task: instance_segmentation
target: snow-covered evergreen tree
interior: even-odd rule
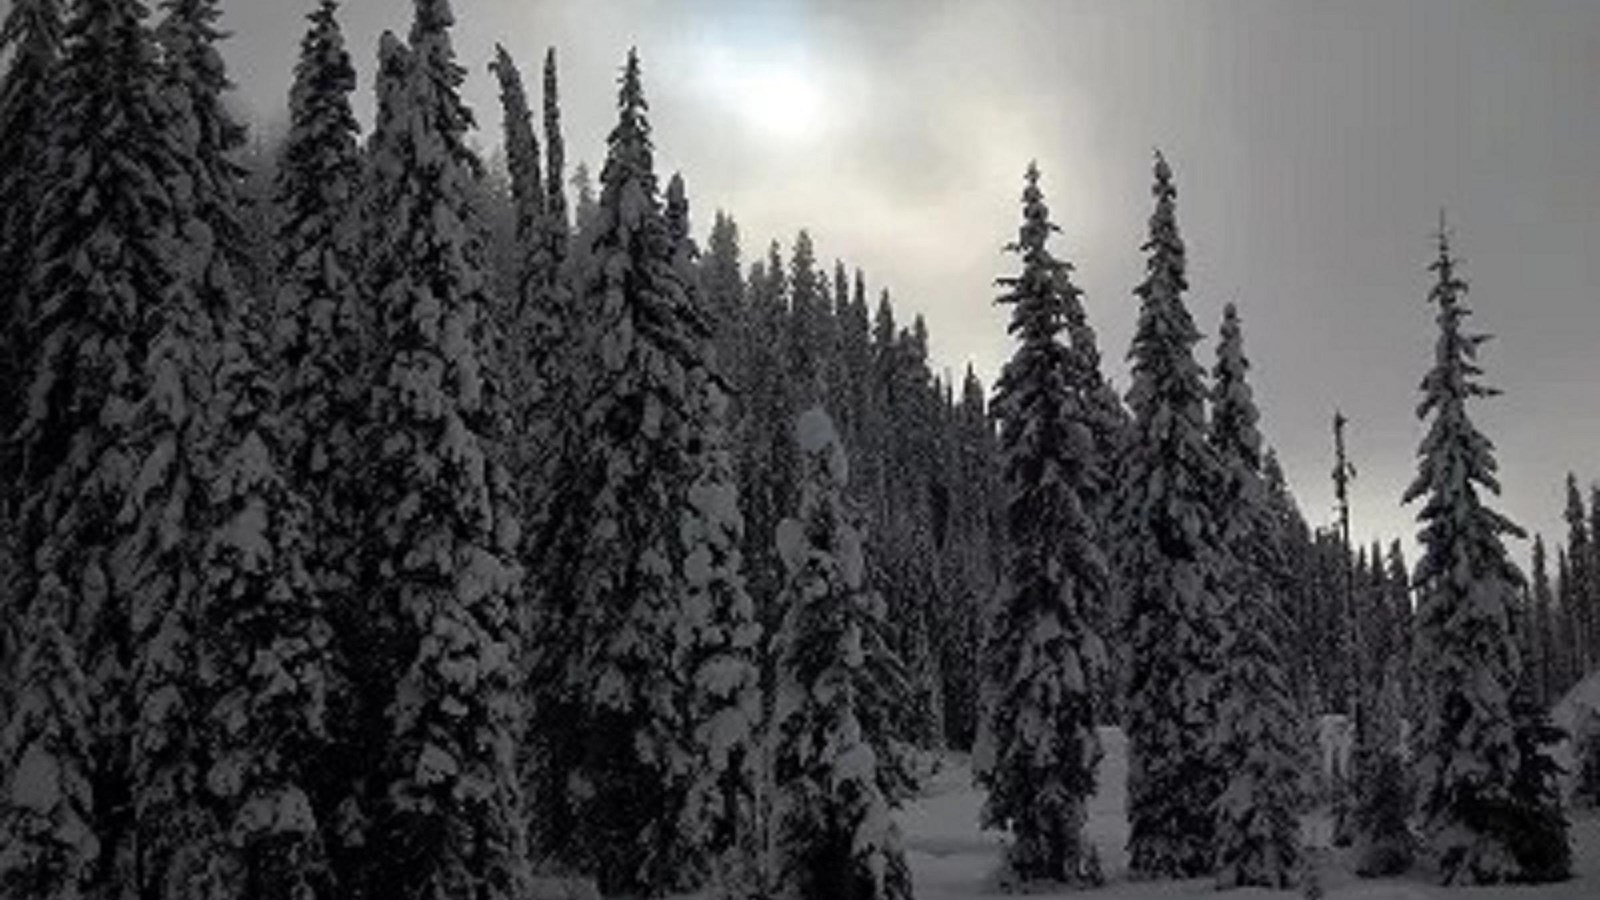
[[[131,681],[139,642],[167,610],[184,610],[185,524],[193,491],[188,429],[204,402],[193,357],[204,319],[179,288],[191,271],[177,253],[179,207],[167,186],[185,173],[160,88],[154,42],[145,22],[148,12],[137,0],[87,0],[72,7],[66,26],[65,52],[53,83],[52,142],[36,221],[35,274],[29,294],[31,354],[27,411],[18,435],[19,484],[26,486],[20,558],[30,562],[23,578],[24,616],[56,617],[76,651],[94,718],[88,729],[93,826],[101,847],[94,880],[126,894],[136,889],[129,740],[137,715]]]
[[[687,675],[685,698],[688,752],[681,759],[686,786],[681,830],[693,852],[686,866],[709,867],[726,890],[738,892],[754,886],[749,865],[760,852],[755,819],[761,704],[758,662],[761,632],[742,572],[743,519],[740,510],[733,449],[727,427],[729,391],[714,362],[714,340],[708,328],[700,337],[700,364],[688,371],[689,409],[687,424],[691,476],[682,513],[683,592],[675,625],[675,667]],[[711,319],[696,278],[696,250],[689,233],[688,203],[681,178],[675,174],[668,185],[665,213],[679,279],[689,290],[689,301],[705,323]],[[704,875],[691,871],[680,873],[697,881]]]
[[[1568,526],[1567,552],[1569,567],[1569,592],[1572,620],[1571,643],[1573,647],[1577,673],[1580,677],[1595,666],[1596,650],[1591,641],[1591,620],[1597,610],[1597,583],[1600,579],[1596,564],[1600,559],[1594,552],[1595,539],[1590,531],[1582,494],[1575,475],[1569,471],[1566,481],[1566,502],[1564,518]]]
[[[221,645],[207,629],[214,599],[273,580],[278,572],[247,571],[278,549],[258,554],[254,542],[275,536],[233,534],[244,506],[260,499],[257,480],[276,476],[271,459],[234,456],[273,396],[238,337],[263,321],[240,322],[251,302],[238,275],[249,267],[238,203],[244,172],[235,155],[245,141],[245,131],[223,104],[230,87],[220,50],[219,9],[215,0],[167,0],[156,34],[162,50],[161,89],[168,138],[180,166],[170,181],[176,219],[175,249],[180,263],[179,278],[162,294],[145,365],[151,400],[141,406],[132,440],[144,458],[133,504],[140,512],[123,552],[141,560],[139,583],[130,591],[134,646],[133,701],[139,712],[132,736],[131,763],[139,891],[158,896],[186,883],[207,891],[227,891],[226,859],[215,844],[223,811],[211,805],[212,796],[241,800],[211,782],[208,708],[218,685],[208,682],[213,654],[231,662],[255,649]],[[233,550],[202,556],[218,542],[234,544]],[[301,603],[300,586],[288,590],[287,604]],[[254,508],[261,522],[282,510]]]
[[[265,899],[328,896],[331,886],[318,801],[324,798],[326,748],[329,744],[328,699],[334,670],[331,626],[307,561],[312,557],[311,511],[285,475],[276,386],[267,366],[265,311],[250,306],[225,322],[213,423],[218,455],[206,489],[210,530],[201,556],[199,660],[210,713],[203,732],[207,789],[219,802],[219,834],[192,849],[205,852],[203,875],[222,896]]]
[[[1097,734],[1097,689],[1106,664],[1103,642],[1092,623],[1108,599],[1109,571],[1091,501],[1103,476],[1094,441],[1088,397],[1096,386],[1089,370],[1092,360],[1061,333],[1084,316],[1079,291],[1071,282],[1071,264],[1052,255],[1046,244],[1056,226],[1049,219],[1036,166],[1029,164],[1023,196],[1023,219],[1018,239],[1006,248],[1020,257],[1021,273],[999,280],[1006,291],[997,302],[1012,306],[1010,333],[1020,343],[997,383],[993,413],[1000,423],[1000,449],[1006,493],[1004,572],[984,668],[995,689],[987,729],[993,753],[977,781],[990,792],[982,813],[984,824],[1011,832],[1005,860],[1012,876],[1022,882],[1100,883],[1102,876],[1097,855],[1084,833],[1102,751]]]
[[[60,0],[23,0],[14,3],[0,26],[0,56],[9,55],[9,65],[0,77],[0,473],[0,553],[0,722],[8,721],[19,659],[24,643],[22,605],[24,560],[18,558],[20,492],[25,488],[14,476],[18,469],[12,438],[26,409],[27,333],[29,316],[26,292],[33,274],[35,216],[43,198],[41,173],[47,165],[48,128],[54,95],[53,85],[61,49],[63,24]],[[7,770],[0,760],[0,779]]]
[[[100,842],[96,836],[92,786],[94,764],[88,752],[94,744],[90,688],[78,664],[75,647],[53,614],[39,605],[28,623],[29,644],[17,669],[15,710],[0,731],[0,773],[6,773],[0,789],[0,891],[13,900],[71,900],[92,894]]]
[[[1224,625],[1221,652],[1224,661],[1219,680],[1218,735],[1226,781],[1216,805],[1215,862],[1219,887],[1256,886],[1282,889],[1294,885],[1301,863],[1298,813],[1302,725],[1298,720],[1282,646],[1287,632],[1280,586],[1283,572],[1282,543],[1261,472],[1263,446],[1237,307],[1226,304],[1213,372],[1213,404],[1209,440],[1226,472],[1223,487],[1215,498],[1216,519],[1232,565],[1225,587],[1232,598]]]
[[[1548,709],[1559,697],[1556,686],[1560,665],[1554,628],[1556,610],[1553,592],[1548,571],[1548,555],[1542,535],[1536,535],[1532,551],[1531,563],[1532,641],[1535,656],[1526,663],[1531,670],[1529,679],[1534,703]]]
[[[9,55],[9,64],[0,80],[0,464],[8,474],[15,471],[9,442],[25,406],[24,376],[28,347],[25,332],[29,317],[25,295],[34,260],[34,220],[41,202],[44,182],[39,176],[45,167],[63,28],[61,0],[15,0],[0,26],[0,56]],[[0,614],[7,624],[0,625],[0,678],[4,678],[14,660],[16,645],[12,633],[19,619],[6,613],[15,591],[9,582],[13,575],[11,561],[0,559],[0,589],[8,599],[0,601]],[[0,523],[11,525],[18,486],[9,474],[0,481]],[[9,555],[15,528],[5,526],[0,552]],[[5,690],[0,689],[0,717],[6,712]]]
[[[358,494],[362,489],[358,473],[367,454],[359,442],[367,411],[373,324],[360,296],[356,224],[352,207],[359,195],[361,172],[357,124],[350,105],[356,77],[332,0],[324,0],[309,16],[310,26],[303,39],[290,96],[290,128],[281,156],[276,188],[279,288],[276,299],[277,351],[284,372],[280,416],[286,477],[311,503],[312,560],[307,560],[320,593],[334,603],[353,589],[352,540],[362,526]]]
[[[630,54],[621,80],[619,122],[611,133],[601,196],[587,251],[591,258],[582,292],[590,320],[586,345],[594,375],[581,408],[585,453],[571,455],[562,481],[579,487],[583,514],[566,520],[576,539],[554,545],[569,548],[576,558],[552,560],[565,570],[554,601],[570,612],[564,691],[574,707],[573,735],[579,743],[565,782],[576,815],[557,852],[565,862],[598,876],[603,892],[650,892],[671,889],[694,875],[695,835],[680,832],[681,779],[691,725],[681,704],[684,674],[677,666],[675,635],[683,592],[685,490],[695,476],[692,379],[709,335],[675,258],[678,248],[662,208],[637,54]]]
[[[515,897],[523,874],[522,810],[514,770],[518,643],[509,600],[520,579],[514,560],[518,524],[504,506],[491,445],[493,388],[487,360],[488,288],[480,228],[470,208],[469,187],[480,166],[465,140],[473,118],[459,96],[463,76],[449,39],[454,20],[449,0],[416,0],[408,54],[386,38],[382,113],[373,142],[376,194],[391,203],[369,264],[381,342],[373,390],[370,571],[377,656],[397,664],[386,685],[368,681],[367,708],[382,711],[384,730],[363,891],[370,897]]]
[[[1428,707],[1415,739],[1421,825],[1442,882],[1449,884],[1494,884],[1538,877],[1531,853],[1549,849],[1528,844],[1522,832],[1550,799],[1528,791],[1517,777],[1535,762],[1524,757],[1545,752],[1512,705],[1521,672],[1512,621],[1522,576],[1505,553],[1504,536],[1521,536],[1521,529],[1483,502],[1479,490],[1499,493],[1493,446],[1468,417],[1468,401],[1497,394],[1479,380],[1478,349],[1488,337],[1464,332],[1466,282],[1459,277],[1446,232],[1440,231],[1438,258],[1428,267],[1438,277],[1429,298],[1438,308],[1434,363],[1422,385],[1424,397],[1417,414],[1432,421],[1419,451],[1419,473],[1405,494],[1405,502],[1423,499],[1419,540],[1424,551],[1414,575],[1419,593],[1419,640],[1424,646]],[[1541,830],[1543,841],[1566,842],[1564,821],[1561,828]]]
[[[1187,286],[1184,246],[1176,223],[1171,169],[1158,153],[1155,164],[1155,210],[1151,218],[1146,279],[1135,290],[1142,303],[1131,351],[1134,377],[1126,399],[1135,418],[1121,476],[1117,546],[1128,611],[1130,681],[1125,723],[1129,744],[1130,869],[1141,877],[1190,877],[1210,872],[1215,864],[1213,806],[1223,782],[1216,751],[1216,682],[1225,599],[1225,549],[1208,504],[1227,476],[1206,439],[1206,387],[1192,348],[1200,338],[1182,298]]]
[[[780,601],[785,611],[783,626],[773,642],[779,671],[774,724],[776,796],[773,826],[776,858],[773,888],[778,897],[796,900],[870,900],[912,897],[912,886],[890,805],[906,770],[900,738],[886,727],[896,718],[895,705],[905,701],[905,673],[884,638],[883,599],[865,588],[865,544],[844,502],[849,466],[830,419],[819,407],[801,415],[797,427],[802,472],[798,516],[784,520],[777,532],[778,551],[788,576]]]
[[[290,94],[290,128],[281,155],[275,188],[277,257],[276,350],[282,378],[279,401],[280,463],[289,486],[306,500],[306,567],[323,616],[334,632],[330,649],[341,677],[327,688],[324,717],[335,752],[323,754],[313,799],[335,874],[352,891],[357,880],[349,856],[360,853],[364,836],[344,818],[360,808],[360,793],[380,728],[367,722],[359,661],[367,649],[359,536],[366,527],[366,438],[374,348],[374,322],[362,288],[358,207],[362,186],[362,167],[351,97],[357,81],[338,18],[338,4],[325,0],[310,14]]]

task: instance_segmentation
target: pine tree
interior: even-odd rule
[[[1151,219],[1146,280],[1136,289],[1142,305],[1132,348],[1133,380],[1127,398],[1135,419],[1121,479],[1124,493],[1119,499],[1120,569],[1127,594],[1131,676],[1125,725],[1129,742],[1130,868],[1142,877],[1193,877],[1213,870],[1213,806],[1223,784],[1214,748],[1219,618],[1224,610],[1224,548],[1209,513],[1208,500],[1222,485],[1226,474],[1206,440],[1205,403],[1207,392],[1191,349],[1200,337],[1182,300],[1186,287],[1184,246],[1177,230],[1170,168],[1158,153],[1155,166],[1155,211]]]
[[[1394,659],[1397,667],[1400,697],[1399,715],[1413,723],[1419,719],[1413,712],[1416,708],[1416,672],[1412,662],[1415,651],[1416,622],[1413,608],[1410,576],[1401,542],[1397,539],[1391,541],[1386,558],[1386,580],[1389,606],[1392,610],[1397,629]]]
[[[89,705],[90,687],[77,662],[76,649],[53,614],[40,607],[29,622],[30,643],[17,669],[16,708],[0,734],[0,772],[7,773],[0,796],[0,891],[13,900],[73,900],[94,891],[93,873],[101,845],[96,836],[91,778],[94,764],[87,752],[93,744],[93,715]]]
[[[1224,487],[1216,498],[1217,520],[1233,564],[1226,587],[1233,600],[1224,623],[1218,718],[1226,785],[1217,800],[1216,862],[1218,887],[1255,886],[1282,888],[1293,885],[1301,862],[1297,808],[1300,779],[1297,743],[1300,730],[1281,644],[1287,631],[1278,584],[1283,570],[1282,535],[1277,532],[1261,472],[1263,442],[1258,427],[1259,416],[1247,376],[1249,370],[1237,308],[1226,304],[1213,375],[1213,410],[1209,439],[1225,471]]]
[[[761,632],[742,572],[743,521],[740,511],[733,450],[727,427],[728,389],[714,362],[714,339],[709,333],[700,335],[700,364],[688,372],[689,406],[687,426],[691,473],[682,514],[684,587],[674,638],[677,670],[687,673],[685,696],[686,743],[691,751],[680,760],[687,767],[681,829],[693,853],[685,867],[711,870],[679,874],[697,882],[710,875],[733,893],[752,888],[755,875],[748,867],[760,851],[755,819],[761,702],[757,656]],[[679,280],[689,288],[688,302],[709,322],[706,300],[697,288],[695,248],[689,233],[688,205],[681,177],[672,177],[666,194],[666,216]]]
[[[276,387],[267,366],[265,311],[247,306],[225,323],[215,403],[218,458],[206,489],[210,532],[201,556],[200,670],[209,707],[203,738],[209,791],[221,801],[218,841],[200,844],[207,856],[195,862],[217,891],[240,898],[311,898],[332,892],[319,803],[328,795],[322,767],[329,744],[328,701],[334,670],[331,626],[307,561],[312,557],[311,511],[279,466],[283,456]]]
[[[135,689],[144,711],[135,745],[136,807],[147,889],[170,892],[179,883],[236,896],[306,895],[326,884],[318,822],[311,806],[312,774],[325,740],[323,717],[329,666],[329,629],[306,567],[305,505],[279,472],[278,388],[269,369],[267,317],[242,282],[251,265],[241,213],[244,169],[236,160],[245,132],[224,108],[223,93],[230,88],[217,46],[219,12],[213,0],[172,0],[160,32],[167,59],[166,88],[191,189],[179,195],[188,270],[181,289],[188,294],[200,344],[188,364],[203,366],[203,388],[208,405],[203,423],[186,422],[173,431],[206,454],[203,478],[193,489],[180,480],[177,495],[196,489],[204,505],[194,515],[204,528],[194,597],[169,600],[144,639]]]
[[[1536,535],[1532,553],[1532,613],[1531,617],[1533,656],[1527,663],[1532,672],[1530,680],[1533,700],[1538,707],[1549,709],[1558,698],[1556,680],[1559,667],[1553,629],[1554,599],[1548,572],[1547,553],[1542,535]]]
[[[10,63],[0,81],[0,439],[0,463],[7,473],[14,472],[15,461],[10,454],[10,439],[22,414],[29,314],[26,291],[33,267],[34,221],[43,198],[40,175],[48,161],[49,130],[63,35],[61,0],[15,0],[0,27],[0,55],[10,54]],[[18,620],[5,614],[6,625],[0,627],[0,666],[9,667],[15,657],[15,637],[9,634]],[[0,513],[8,525],[15,511],[17,485],[9,475],[0,482]],[[0,577],[10,580],[10,562],[6,562]],[[13,586],[0,582],[7,598],[14,594]],[[6,712],[4,691],[0,691],[0,717]]]
[[[802,415],[797,426],[802,474],[798,515],[780,524],[777,546],[788,576],[780,601],[785,611],[783,627],[773,640],[780,671],[773,731],[776,748],[776,896],[796,900],[872,900],[911,897],[912,888],[891,806],[906,779],[904,747],[889,727],[907,688],[903,669],[884,638],[884,601],[864,587],[865,561],[863,540],[844,501],[849,467],[830,419],[819,407]]]
[[[363,299],[357,209],[363,182],[357,125],[350,103],[357,79],[337,16],[338,5],[329,0],[310,13],[290,94],[290,130],[282,151],[275,190],[277,210],[277,272],[275,353],[281,367],[278,423],[283,478],[307,501],[305,567],[333,640],[329,648],[337,674],[324,689],[326,740],[333,751],[320,756],[323,771],[306,775],[314,781],[313,803],[335,875],[345,890],[355,890],[353,856],[359,856],[364,838],[348,819],[361,800],[359,786],[370,765],[369,746],[360,739],[364,691],[351,689],[352,664],[366,649],[357,537],[365,527],[365,448],[375,324]],[[306,730],[289,730],[291,741],[316,737],[315,716],[305,719]],[[283,860],[287,866],[301,863],[291,853]],[[314,613],[303,624],[314,626]]]
[[[1071,283],[1072,264],[1054,257],[1046,245],[1052,230],[1035,165],[1030,164],[1023,198],[1024,222],[1008,250],[1021,257],[1022,273],[999,280],[1007,291],[996,301],[1013,307],[1009,332],[1021,342],[997,383],[994,414],[1000,423],[1001,456],[1007,496],[1005,566],[996,620],[986,658],[986,674],[996,688],[988,729],[995,757],[977,779],[989,792],[983,811],[983,823],[1012,833],[1005,857],[1010,871],[1021,882],[1101,883],[1098,855],[1083,833],[1102,751],[1097,733],[1096,691],[1105,666],[1104,645],[1093,624],[1107,599],[1108,567],[1090,500],[1101,477],[1088,398],[1095,386],[1082,348],[1063,341],[1061,332],[1083,315],[1079,289]]]
[[[1569,472],[1567,476],[1565,517],[1568,527],[1567,551],[1570,575],[1573,623],[1572,642],[1575,649],[1576,671],[1580,677],[1592,669],[1596,662],[1596,650],[1591,641],[1593,615],[1595,608],[1593,601],[1597,593],[1595,565],[1596,556],[1592,542],[1581,492],[1575,475]]]
[[[512,897],[520,887],[523,845],[513,753],[517,635],[508,601],[520,577],[512,557],[518,525],[504,508],[503,482],[492,461],[492,372],[485,366],[488,299],[483,248],[467,195],[480,166],[465,142],[473,117],[458,95],[463,73],[455,61],[449,33],[455,21],[448,0],[417,0],[408,55],[387,37],[385,57],[396,83],[385,84],[387,109],[373,140],[379,195],[392,201],[385,232],[370,261],[381,345],[373,394],[374,453],[370,476],[372,547],[369,572],[379,653],[397,663],[385,692],[365,699],[382,714],[384,731],[364,889],[369,897]]]
[[[630,55],[621,80],[618,123],[610,135],[602,194],[588,247],[594,263],[582,288],[594,335],[590,351],[597,378],[583,412],[587,446],[569,480],[585,487],[587,514],[573,523],[583,534],[573,579],[562,588],[573,592],[565,691],[576,706],[581,747],[567,780],[576,822],[560,852],[569,863],[597,875],[603,892],[649,892],[674,889],[694,874],[695,836],[680,833],[680,780],[690,726],[680,702],[683,676],[675,665],[675,624],[680,617],[685,553],[682,519],[685,492],[695,475],[692,376],[699,367],[710,334],[683,278],[687,267],[674,259],[679,250],[661,204],[636,53]]]
[[[1435,856],[1440,878],[1446,884],[1492,884],[1538,877],[1532,853],[1541,848],[1521,843],[1519,830],[1531,817],[1541,817],[1547,799],[1527,792],[1517,783],[1526,753],[1543,753],[1511,703],[1521,670],[1511,621],[1521,575],[1508,558],[1502,542],[1504,535],[1521,536],[1521,529],[1483,503],[1478,490],[1499,491],[1492,443],[1468,419],[1467,401],[1496,394],[1478,380],[1477,352],[1486,337],[1463,332],[1466,284],[1458,275],[1447,236],[1441,228],[1438,258],[1429,268],[1438,277],[1429,298],[1438,305],[1439,334],[1433,367],[1424,381],[1419,417],[1433,419],[1420,451],[1419,472],[1403,499],[1426,499],[1419,516],[1424,554],[1415,572],[1420,594],[1419,637],[1426,649],[1429,710],[1417,734],[1417,765],[1423,834]],[[1565,843],[1565,829],[1541,836]],[[1519,735],[1527,736],[1534,746],[1518,747]]]
[[[547,48],[543,72],[543,119],[546,161],[544,232],[547,250],[559,265],[565,261],[570,228],[565,189],[565,153],[560,110],[557,56],[555,47]]]
[[[167,187],[183,171],[159,85],[155,46],[145,22],[147,10],[135,0],[87,0],[73,7],[66,25],[64,55],[53,85],[52,138],[36,222],[34,275],[29,294],[29,409],[18,435],[19,484],[26,486],[19,558],[31,563],[23,578],[23,620],[61,622],[82,669],[91,721],[88,772],[99,853],[92,881],[130,893],[137,884],[133,859],[130,736],[138,715],[131,683],[138,645],[160,608],[181,609],[183,544],[192,458],[178,439],[205,399],[198,394],[192,359],[199,317],[178,288],[187,271],[177,254],[179,210]],[[40,711],[42,716],[64,715],[76,700]],[[34,727],[74,730],[75,724],[59,722]]]
[[[49,137],[47,124],[54,99],[53,83],[61,51],[63,23],[59,0],[22,0],[14,3],[0,26],[0,56],[10,52],[10,63],[0,81],[0,471],[7,473],[0,480],[0,722],[9,721],[12,696],[19,674],[16,668],[25,640],[21,602],[24,560],[18,558],[19,508],[23,486],[14,476],[19,464],[12,440],[25,409],[29,314],[26,295],[33,268],[34,219],[43,196],[39,174],[46,166]],[[7,770],[0,761],[0,778]]]
[[[707,252],[701,259],[699,278],[704,292],[705,308],[713,334],[713,342],[719,367],[735,384],[744,385],[747,362],[740,334],[745,313],[744,285],[741,262],[739,229],[732,217],[719,210],[715,216],[708,240]],[[744,405],[737,396],[731,398],[735,420],[742,416]]]

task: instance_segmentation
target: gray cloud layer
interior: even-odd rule
[[[640,46],[662,164],[684,171],[702,227],[717,206],[736,213],[748,257],[808,226],[825,257],[841,256],[893,291],[902,312],[927,315],[937,358],[956,372],[971,359],[988,381],[1009,352],[991,282],[1012,264],[998,250],[1015,233],[1022,169],[1037,157],[1062,235],[1056,248],[1074,261],[1117,380],[1137,309],[1129,288],[1139,280],[1151,147],[1162,146],[1178,171],[1180,223],[1190,246],[1195,317],[1211,333],[1227,300],[1241,303],[1264,420],[1312,521],[1329,520],[1329,417],[1337,404],[1352,418],[1358,533],[1411,536],[1410,512],[1397,507],[1422,430],[1412,414],[1434,333],[1426,297],[1430,236],[1440,205],[1450,208],[1481,328],[1497,334],[1483,361],[1506,397],[1479,405],[1479,421],[1500,446],[1508,513],[1532,528],[1559,534],[1560,478],[1569,469],[1600,478],[1600,3],[1439,0],[1328,2],[998,2],[714,2],[457,0],[458,44],[488,146],[500,125],[485,64],[499,39],[532,71],[548,44],[560,48],[570,157],[598,161],[612,116],[615,72],[629,45]],[[307,0],[229,0],[230,61],[245,100],[261,119],[279,118]],[[406,0],[346,0],[353,51],[367,76],[379,29],[407,27]],[[812,112],[790,123],[772,109],[788,103]]]

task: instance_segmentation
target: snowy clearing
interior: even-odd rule
[[[1000,895],[991,880],[1000,858],[1001,835],[977,827],[984,794],[972,786],[970,766],[964,757],[952,755],[927,784],[923,796],[903,809],[900,819],[918,900],[949,900]],[[1326,897],[1368,900],[1420,900],[1451,897],[1514,898],[1530,900],[1593,900],[1600,897],[1600,819],[1591,812],[1574,816],[1572,832],[1575,878],[1562,884],[1525,887],[1443,888],[1414,878],[1360,880],[1345,862],[1345,852],[1326,847],[1327,823],[1313,819],[1306,822],[1321,862],[1319,869]],[[1109,728],[1100,730],[1106,756],[1100,767],[1100,788],[1091,805],[1089,831],[1099,851],[1109,884],[1097,890],[1040,893],[1036,897],[1090,897],[1111,900],[1187,900],[1191,898],[1295,898],[1301,892],[1246,889],[1217,892],[1208,880],[1131,883],[1126,880],[1128,827],[1124,813],[1124,785],[1127,767],[1125,739],[1120,729]]]

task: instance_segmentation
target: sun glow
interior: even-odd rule
[[[708,95],[734,115],[746,128],[762,136],[791,142],[817,136],[826,125],[825,91],[821,88],[821,75],[798,54],[776,54],[766,59],[742,53],[736,56],[720,46],[702,52],[704,86]]]

